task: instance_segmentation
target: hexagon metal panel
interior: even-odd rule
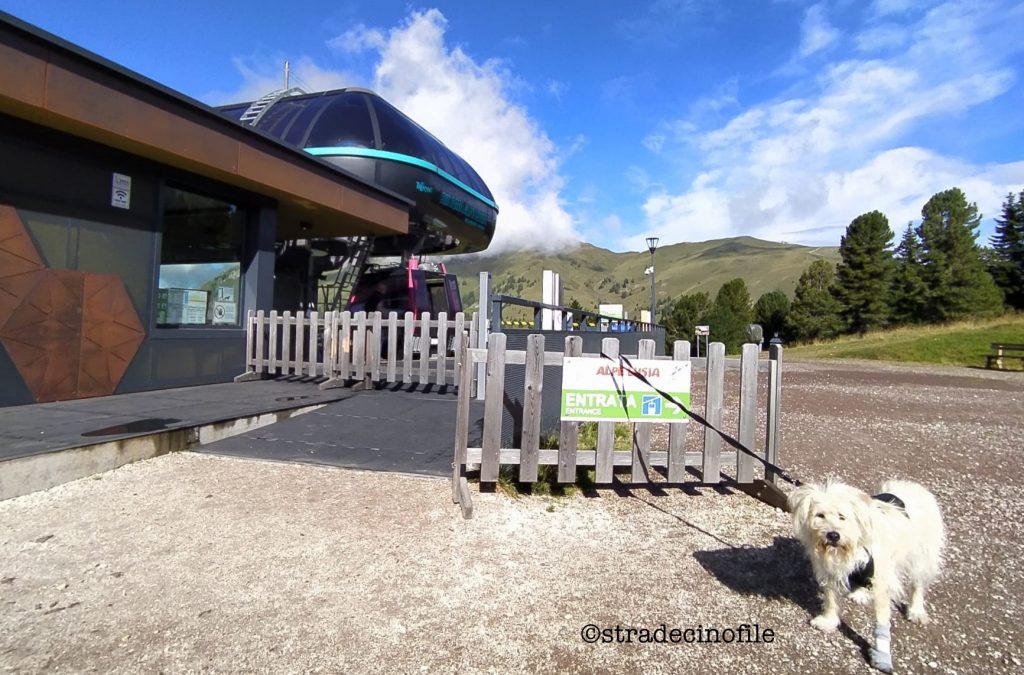
[[[7,321],[0,329],[0,339],[37,402],[77,398],[77,389],[81,342],[83,274],[75,271],[61,270],[46,270],[39,273],[39,281],[13,310]]]
[[[37,251],[31,238],[14,208],[0,204],[0,326],[4,325],[14,309],[39,281],[38,273],[45,269],[45,264]]]
[[[114,275],[86,273],[84,280],[83,308],[80,364],[78,378],[78,393],[79,397],[106,395],[113,393],[145,337],[145,332],[121,279]]]
[[[51,401],[113,394],[145,337],[145,332],[121,278],[115,275],[47,269],[15,208],[0,204],[0,341],[37,402]]]

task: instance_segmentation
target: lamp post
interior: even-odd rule
[[[647,237],[646,240],[651,256],[651,264],[650,268],[651,278],[651,294],[650,319],[652,326],[656,324],[656,291],[655,268],[655,252],[659,241],[659,237]]]

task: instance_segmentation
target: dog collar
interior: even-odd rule
[[[872,499],[878,500],[887,503],[905,511],[906,507],[904,502],[900,498],[893,494],[889,493],[881,493],[873,496]]]
[[[867,552],[867,561],[853,570],[848,576],[847,583],[851,592],[860,588],[871,588],[874,571],[874,562],[869,550]]]

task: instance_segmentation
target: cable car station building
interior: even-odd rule
[[[244,367],[244,318],[249,310],[301,309],[287,287],[286,251],[304,241],[305,256],[295,268],[312,269],[317,247],[335,255],[356,237],[390,253],[417,249],[404,241],[435,242],[431,250],[481,250],[491,241],[497,209],[479,178],[462,160],[449,160],[447,173],[413,152],[388,153],[378,124],[354,151],[351,142],[321,125],[318,137],[292,142],[239,119],[240,109],[217,111],[0,12],[0,269],[0,405],[16,405],[228,381]],[[298,119],[308,107],[322,113],[336,99],[368,107],[365,94],[299,100],[280,109]],[[402,181],[392,185],[380,178],[390,172]],[[432,192],[436,201],[420,205],[417,200]],[[422,141],[418,155],[438,147]],[[302,150],[309,144],[323,149],[316,154]],[[315,122],[310,111],[303,123]]]

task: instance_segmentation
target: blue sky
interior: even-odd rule
[[[657,234],[663,244],[741,235],[813,245],[837,245],[848,223],[858,215],[877,208],[887,215],[897,238],[933,193],[958,185],[986,216],[979,242],[985,243],[1006,192],[1024,190],[1023,3],[1000,0],[949,1],[651,0],[633,3],[577,0],[501,3],[296,0],[290,3],[179,0],[174,2],[0,0],[1,9],[210,105],[252,99],[280,85],[284,60],[311,91],[355,85],[373,88],[461,154],[479,171],[501,207],[494,250],[525,247],[560,251],[581,240],[614,250],[645,250],[644,237]]]

